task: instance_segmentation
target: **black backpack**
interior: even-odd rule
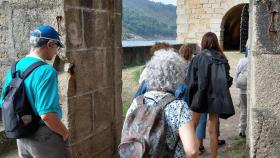
[[[33,111],[29,101],[25,90],[24,81],[33,70],[42,65],[47,63],[40,61],[35,63],[30,66],[21,74],[16,70],[16,66],[17,62],[12,65],[11,69],[12,79],[5,91],[3,99],[2,108],[2,119],[4,123],[5,133],[8,138],[16,139],[20,138],[24,138],[29,136],[33,134],[37,130],[40,125],[39,123],[41,119],[40,116],[35,115],[34,111]]]

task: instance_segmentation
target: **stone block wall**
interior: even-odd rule
[[[53,0],[49,1],[33,0],[12,0],[8,1],[0,0],[0,80],[4,82],[4,77],[7,69],[14,61],[26,55],[29,51],[29,45],[28,43],[30,31],[40,24],[48,24],[53,26],[58,29],[62,36],[66,47],[59,54],[54,61],[50,62],[59,72],[59,88],[60,100],[63,111],[63,121],[69,129],[71,136],[70,140],[71,144],[72,156],[81,158],[100,157],[116,157],[117,146],[119,142],[123,119],[122,118],[121,95],[122,86],[121,75],[122,57],[121,34],[121,22],[122,0]]]
[[[233,7],[240,4],[245,3],[249,3],[249,0],[177,0],[177,40],[180,42],[195,43],[200,44],[202,37],[205,33],[210,31],[216,33],[222,44],[223,42],[223,30],[224,32],[223,24],[223,20],[227,12]]]
[[[131,47],[123,47],[123,67],[125,67],[133,65],[139,65],[144,64],[150,59],[152,55],[151,56],[150,50],[151,46],[135,46]],[[178,50],[180,49],[181,44],[175,44],[177,45],[172,45],[172,47]],[[192,45],[192,46],[195,52],[196,49],[196,45]]]
[[[116,151],[120,136],[120,132],[122,125],[121,92],[122,83],[121,78],[122,53],[121,38],[121,9],[122,4],[121,0],[88,0],[84,1],[74,0],[69,0],[64,3],[65,15],[66,53],[65,53],[66,63],[73,64],[73,67],[68,67],[71,75],[65,72],[61,74],[68,80],[68,85],[63,84],[60,86],[68,89],[64,94],[68,109],[68,124],[71,134],[71,144],[73,157],[82,157],[86,158],[95,157],[115,157]]]
[[[279,97],[280,91],[280,50],[279,46],[280,40],[280,24],[279,15],[276,17],[272,17],[271,11],[280,11],[280,1],[278,0],[259,1],[251,0],[250,8],[250,35],[249,37],[251,45],[250,46],[251,50],[250,57],[250,84],[249,86],[250,92],[248,100],[249,104],[248,111],[249,115],[248,119],[249,127],[247,142],[250,150],[250,157],[254,158],[279,157],[280,153],[279,149],[280,147],[280,113],[279,115],[280,107]],[[270,23],[275,32],[269,32]],[[270,21],[275,18],[275,23]]]

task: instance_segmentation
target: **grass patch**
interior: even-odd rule
[[[123,102],[122,100],[122,105],[123,109],[122,107],[123,111],[122,113],[123,117],[125,117],[128,109],[131,103],[131,101],[125,100]]]
[[[246,140],[243,138],[241,138],[238,136],[234,137],[232,139],[233,142],[231,146],[227,148],[227,151],[229,151],[222,156],[222,157],[231,158],[246,158]]]
[[[140,73],[140,69],[138,69],[134,71],[133,70],[132,75],[133,81],[136,83],[138,83],[140,77],[141,71]]]
[[[130,68],[123,69],[122,74],[123,85],[122,94],[122,100],[123,112],[123,116],[125,116],[130,105],[137,90],[139,85],[138,83],[142,69],[143,65],[139,66],[135,66]]]
[[[123,65],[122,69],[132,68],[135,67],[144,65],[144,63],[132,63],[134,64],[124,65]]]

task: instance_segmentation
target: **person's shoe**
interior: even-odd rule
[[[227,144],[226,143],[226,141],[224,140],[218,140],[218,144],[219,146]]]
[[[240,132],[239,135],[240,137],[245,138],[246,137],[245,133]]]
[[[202,155],[205,151],[205,147],[202,145],[200,145],[199,148],[199,155]]]

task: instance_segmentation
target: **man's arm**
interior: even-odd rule
[[[55,113],[47,113],[45,114],[40,116],[41,118],[44,122],[50,129],[56,133],[57,133],[62,136],[64,141],[68,139],[69,135],[69,131],[68,130],[63,124],[57,116],[57,114]]]

